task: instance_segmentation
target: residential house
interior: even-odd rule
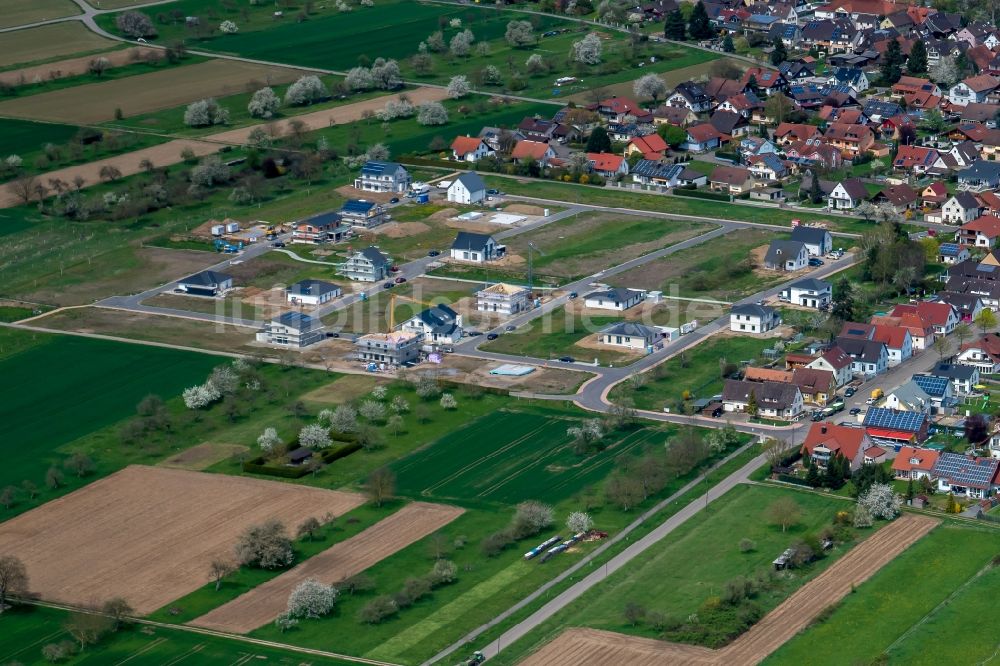
[[[957,235],[957,241],[967,246],[991,249],[997,244],[997,240],[1000,235],[1000,218],[992,215],[984,215],[962,225],[959,229]]]
[[[884,186],[877,194],[872,197],[872,201],[878,204],[885,203],[893,207],[896,212],[901,214],[910,209],[918,205],[919,194],[912,188],[905,184]]]
[[[391,264],[389,257],[384,254],[374,245],[353,253],[344,263],[338,265],[337,272],[341,275],[355,281],[374,282],[383,280],[388,277]]]
[[[985,102],[989,94],[1000,87],[1000,79],[987,74],[982,74],[964,79],[950,88],[948,92],[948,101],[955,106],[964,106],[972,102],[981,103]]]
[[[689,167],[685,164],[667,164],[656,161],[646,160],[640,160],[631,170],[631,174],[634,181],[646,185],[652,185],[666,188],[692,186],[705,186],[709,180],[706,175]]]
[[[749,129],[749,123],[745,117],[737,113],[724,110],[718,110],[710,117],[709,122],[723,137],[727,137],[731,140],[746,135]]]
[[[708,179],[710,189],[722,191],[734,195],[742,194],[749,191],[752,187],[751,175],[749,170],[741,167],[717,166],[713,170]]]
[[[813,125],[782,122],[778,126],[774,134],[774,139],[779,146],[784,146],[810,140],[822,136],[819,128]]]
[[[679,127],[685,127],[698,121],[698,114],[685,106],[661,106],[653,111],[653,121],[654,125],[670,124]]]
[[[388,193],[404,193],[409,190],[412,180],[408,171],[400,163],[381,161],[368,161],[362,167],[360,176],[354,182],[354,188],[366,191]]]
[[[900,316],[906,313],[915,313],[924,321],[930,323],[933,327],[935,334],[940,335],[950,335],[959,322],[958,314],[953,307],[945,303],[939,303],[923,301],[916,304],[902,304],[896,305],[890,314],[894,316]]]
[[[961,293],[949,291],[938,292],[936,301],[950,305],[955,309],[958,314],[960,321],[964,323],[969,323],[974,322],[985,306],[981,297],[972,293]]]
[[[1000,459],[989,457],[983,458],[942,451],[935,463],[931,475],[937,479],[937,489],[941,492],[945,492],[976,499],[984,499],[993,495],[1000,486],[998,475],[1000,471]]]
[[[756,137],[752,136],[743,138],[739,143],[738,154],[743,162],[754,156],[768,154],[777,153],[778,149],[776,145],[769,140],[762,137]]]
[[[516,163],[537,163],[543,167],[548,166],[550,161],[556,157],[556,153],[552,146],[546,143],[525,139],[517,142],[511,153],[512,160]]]
[[[325,330],[321,320],[297,311],[290,311],[268,321],[256,334],[256,340],[261,343],[298,348],[305,347],[325,339]]]
[[[853,322],[844,322],[840,331],[839,337],[860,340],[873,340],[876,328],[876,324],[871,323]]]
[[[659,134],[654,133],[648,135],[632,137],[626,145],[623,156],[628,157],[637,154],[642,156],[644,160],[660,160],[668,151],[668,147],[665,141]]]
[[[864,125],[852,125],[835,123],[828,126],[824,134],[825,141],[840,150],[846,157],[851,158],[859,156],[872,150],[875,143],[875,138],[871,129]]]
[[[476,263],[481,263],[494,260],[503,254],[503,246],[499,246],[491,235],[473,232],[459,231],[450,248],[451,259]]]
[[[458,203],[467,205],[480,203],[486,200],[486,184],[477,172],[464,172],[452,181],[447,190],[446,199],[450,202]]]
[[[622,123],[626,116],[640,116],[646,113],[639,103],[632,99],[627,97],[615,96],[599,101],[595,110],[606,122]]]
[[[754,304],[739,304],[732,307],[730,311],[730,331],[744,333],[766,333],[781,325],[781,318],[779,313],[776,309],[766,306]]]
[[[956,363],[940,362],[926,374],[936,378],[944,378],[948,380],[951,386],[953,394],[959,396],[967,396],[973,393],[974,387],[980,383],[980,369],[975,366]]]
[[[994,162],[978,159],[956,174],[958,189],[979,192],[986,190],[995,190],[1000,188],[1000,162]]]
[[[953,143],[952,148],[946,153],[941,156],[950,169],[955,170],[964,169],[970,166],[980,158],[979,149],[973,141],[966,140],[959,142]]]
[[[633,322],[622,321],[612,324],[601,330],[598,334],[598,338],[601,344],[627,348],[633,350],[645,350],[664,338],[662,332],[657,328]]]
[[[833,241],[831,233],[827,230],[822,228],[803,225],[799,224],[792,229],[791,240],[801,242],[804,244],[810,256],[823,256],[830,253],[833,248]]]
[[[899,411],[921,412],[931,415],[932,403],[931,397],[915,381],[911,380],[890,391],[885,397],[884,408]]]
[[[666,106],[679,107],[684,107],[696,113],[700,113],[708,111],[711,107],[712,101],[705,91],[704,87],[692,81],[688,81],[678,84],[673,92],[669,95],[665,101]]]
[[[510,153],[517,142],[527,138],[524,134],[516,130],[494,127],[484,127],[480,132],[478,136],[485,142],[490,149],[496,152]]]
[[[907,329],[900,327],[881,324],[875,324],[872,339],[885,344],[888,355],[888,367],[893,367],[909,359],[913,353],[912,337]]]
[[[459,342],[463,336],[463,328],[462,315],[457,313],[447,305],[439,304],[423,310],[407,320],[400,326],[400,330],[414,332],[422,336],[424,342],[431,345],[438,344],[453,344]]]
[[[224,294],[233,288],[233,279],[230,275],[210,270],[205,270],[186,277],[178,281],[177,288],[190,295],[203,296],[216,296]]]
[[[838,387],[843,386],[851,381],[853,377],[852,368],[852,359],[843,350],[835,346],[827,350],[820,356],[808,362],[804,367],[812,369],[825,370],[833,373],[836,383]]]
[[[453,141],[451,145],[452,155],[452,160],[474,163],[494,154],[495,150],[480,137],[458,136]]]
[[[924,206],[938,207],[947,202],[950,198],[946,184],[941,181],[936,181],[924,187],[920,192],[920,198]]]
[[[970,366],[977,368],[981,374],[994,374],[1000,372],[1000,333],[992,332],[984,335],[978,339],[964,344],[960,348],[956,360],[958,364]]]
[[[410,364],[418,360],[424,340],[423,334],[412,331],[398,330],[385,333],[373,333],[359,336],[354,340],[355,354],[357,359],[363,363],[389,367]]]
[[[929,93],[933,95],[941,95],[941,90],[938,85],[926,78],[915,77],[911,76],[902,76],[891,88],[892,95],[898,98],[908,94],[923,92]]]
[[[380,204],[374,201],[352,199],[345,202],[338,213],[343,223],[356,227],[367,228],[373,228],[383,223],[387,217],[385,208]]]
[[[286,300],[289,304],[315,306],[323,304],[340,297],[342,293],[340,286],[326,281],[315,279],[304,279],[285,288]]]
[[[851,67],[835,67],[827,80],[830,85],[837,88],[847,87],[856,98],[862,93],[870,88],[870,82],[863,69]]]
[[[940,172],[945,171],[945,166],[937,150],[923,146],[913,145],[901,145],[892,164],[894,170],[922,175],[931,171]]]
[[[623,156],[615,154],[605,153],[586,153],[586,155],[592,171],[607,179],[613,179],[618,177],[627,175],[629,172],[629,164]]]
[[[718,105],[718,110],[736,113],[746,119],[750,120],[755,112],[765,112],[765,107],[758,97],[752,93],[748,92],[728,97]]]
[[[353,232],[350,225],[345,223],[340,213],[334,212],[327,212],[293,223],[292,228],[292,243],[303,243],[320,244],[328,242],[339,242],[350,238]]]
[[[932,374],[914,374],[912,380],[921,390],[929,396],[931,403],[931,414],[950,414],[957,403],[953,385],[949,378],[936,376]],[[963,366],[957,366],[970,371],[974,369]]]
[[[800,390],[793,384],[782,382],[753,382],[742,380],[726,379],[723,390],[723,407],[726,412],[747,412],[752,403],[756,403],[757,415],[761,417],[788,420],[793,419],[803,411],[803,399]]]
[[[997,128],[997,117],[1000,112],[1000,105],[994,104],[990,104],[970,103],[961,110],[960,124],[965,125],[982,125],[988,128]]]
[[[918,480],[924,478],[933,478],[933,469],[940,455],[939,451],[932,449],[927,449],[911,446],[902,446],[893,461],[892,466],[893,473],[896,479],[905,480]]]
[[[788,83],[779,71],[758,67],[750,67],[744,74],[741,82],[744,87],[750,88],[751,78],[756,83],[756,87],[767,96],[771,96],[780,93],[788,87]]]
[[[812,369],[804,367],[797,367],[792,372],[792,381],[801,391],[804,401],[813,404],[823,406],[836,397],[837,384],[833,373],[825,370]]]
[[[851,369],[854,374],[868,377],[872,377],[885,372],[888,366],[888,351],[884,343],[877,341],[842,337],[838,337],[835,344],[851,358]]]
[[[860,203],[868,198],[868,192],[863,182],[857,178],[850,178],[836,184],[829,196],[827,200],[827,207],[834,210],[851,210],[857,207]]]
[[[863,463],[863,457],[864,451],[871,447],[871,443],[865,431],[860,428],[837,425],[826,422],[812,423],[801,448],[803,455],[808,455],[811,463],[824,470],[830,459],[839,455],[848,461],[852,470],[858,470]]]
[[[748,161],[750,174],[758,181],[769,182],[782,181],[786,179],[790,176],[791,172],[787,165],[781,158],[774,154],[768,154],[751,157]]]
[[[914,311],[908,311],[896,316],[876,315],[871,318],[871,322],[876,325],[885,325],[905,328],[911,336],[913,350],[918,351],[930,348],[935,338],[934,326]]]
[[[804,243],[798,241],[784,240],[772,240],[764,258],[764,267],[769,270],[796,271],[807,267],[809,255]]]
[[[588,308],[623,311],[636,305],[645,299],[645,292],[641,291],[622,288],[608,288],[594,291],[584,295],[584,304]]]
[[[502,283],[496,283],[477,292],[477,311],[484,312],[506,316],[510,316],[530,309],[530,291],[524,287]]]
[[[691,152],[701,153],[709,151],[717,148],[721,145],[722,134],[717,131],[710,123],[704,123],[691,126],[686,129],[687,134],[685,140],[681,143],[680,148]]]
[[[926,413],[918,411],[905,411],[893,410],[880,407],[872,407],[864,414],[863,425],[868,435],[876,445],[890,445],[896,447],[922,442],[926,439],[930,419]]]
[[[942,206],[940,214],[942,223],[949,224],[962,225],[977,219],[982,211],[981,205],[979,201],[974,195],[966,191],[962,191],[953,196]]]
[[[782,299],[799,306],[824,310],[828,308],[832,299],[832,286],[830,282],[813,278],[807,278],[788,285],[781,293]]]

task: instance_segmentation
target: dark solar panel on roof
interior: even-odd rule
[[[884,408],[872,408],[867,413],[864,420],[864,425],[866,426],[911,432],[919,431],[926,417],[922,412],[897,411]]]
[[[930,396],[943,396],[949,382],[948,378],[928,375],[914,375],[912,378],[915,383]]]

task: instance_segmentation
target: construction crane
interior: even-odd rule
[[[529,294],[533,292],[533,256],[534,252],[538,252],[540,255],[545,256],[545,253],[530,240],[527,242],[528,250],[528,263],[527,278]]]

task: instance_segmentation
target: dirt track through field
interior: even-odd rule
[[[361,495],[277,482],[156,467],[133,466],[0,524],[0,553],[14,553],[26,564],[31,590],[45,600],[82,605],[123,596],[139,614],[147,614],[208,583],[208,567],[215,558],[231,558],[234,543],[244,528],[276,517],[292,529],[308,516],[341,515],[365,502]]]
[[[443,527],[463,513],[461,508],[444,505],[414,502],[353,537],[337,544],[316,555],[282,575],[255,588],[232,601],[188,623],[210,629],[235,633],[247,633],[270,622],[286,609],[289,594],[296,585],[307,578],[313,578],[329,584],[359,573],[398,551]]]
[[[849,552],[818,576],[793,594],[748,631],[726,647],[716,650],[697,646],[665,642],[592,629],[569,629],[522,662],[522,666],[608,666],[616,664],[635,666],[726,665],[735,664],[744,665],[757,664],[806,627],[825,609],[836,603],[850,593],[852,586],[860,585],[890,561],[936,526],[940,521],[929,517],[906,514],[882,529]]]
[[[124,177],[141,172],[140,163],[147,158],[157,167],[169,166],[183,161],[181,154],[185,148],[190,148],[199,157],[215,153],[225,144],[241,144],[245,142],[254,128],[268,126],[260,124],[209,135],[199,139],[178,139],[155,146],[107,158],[81,165],[60,169],[40,175],[36,180],[44,185],[57,178],[67,183],[73,183],[74,178],[79,175],[85,179],[84,188],[101,182],[100,171],[103,166],[113,166],[119,169]],[[395,95],[379,97],[293,117],[303,122],[308,128],[312,129],[353,122],[361,119],[364,111],[382,109],[388,100],[399,96]],[[446,90],[435,88],[419,88],[405,93],[413,103],[443,99],[446,95]],[[15,194],[13,186],[9,184],[0,191],[0,208],[7,208],[23,205],[23,201]],[[273,122],[275,134],[286,131],[288,120]]]
[[[93,55],[56,61],[40,65],[30,66],[8,71],[0,72],[0,83],[11,85],[21,85],[21,80],[30,85],[37,78],[43,81],[49,81],[51,72],[58,72],[56,79],[85,74],[89,72],[89,65],[96,57],[103,57],[110,61],[110,67],[113,68],[142,61],[144,56],[148,51],[159,55],[163,52],[156,49],[137,47],[128,49],[107,52],[100,55]]]

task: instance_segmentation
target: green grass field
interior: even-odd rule
[[[644,446],[662,442],[666,434],[664,430],[644,429],[625,435],[615,435],[616,441],[602,452],[584,458],[573,453],[566,431],[575,421],[539,413],[503,410],[494,412],[393,464],[400,492],[413,497],[431,497],[453,501],[488,501],[512,504],[528,499],[557,503],[583,488],[600,482],[612,468],[616,457],[641,450]]]
[[[544,317],[539,317],[514,332],[505,333],[495,340],[486,343],[481,347],[485,351],[546,359],[554,359],[567,355],[588,362],[596,358],[601,365],[618,364],[636,358],[637,354],[625,352],[613,347],[599,348],[585,347],[577,344],[585,339],[596,340],[596,331],[623,319],[619,316],[584,316],[568,313],[564,307],[559,307]]]
[[[614,388],[611,395],[612,399],[631,396],[637,408],[660,411],[666,404],[674,409],[684,391],[690,391],[693,399],[706,398],[721,392],[724,384],[720,369],[720,359],[739,365],[743,360],[756,360],[763,350],[773,346],[773,340],[754,338],[746,336],[727,336],[710,339],[663,363],[657,373],[648,373],[648,383],[636,390],[624,383]]]
[[[164,666],[170,664],[182,664],[186,666],[214,666],[220,664],[268,663],[277,666],[301,666],[308,664],[331,666],[348,666],[353,662],[300,653],[166,628],[133,626],[106,637],[95,645],[88,646],[84,652],[58,662],[64,664],[128,664],[132,666]],[[42,657],[41,648],[48,644],[74,640],[64,626],[70,615],[64,611],[40,607],[19,607],[0,616],[0,663],[39,666],[51,663]]]
[[[17,484],[29,479],[41,486],[46,469],[51,465],[59,466],[65,457],[59,447],[84,435],[112,424],[133,413],[136,405],[143,397],[153,392],[170,398],[186,387],[201,381],[219,359],[193,353],[67,336],[42,336],[31,333],[18,333],[34,339],[32,345],[0,361],[0,376],[5,377],[0,389],[0,417],[6,425],[3,440],[4,464],[0,474],[0,485]]]
[[[12,153],[21,156],[38,151],[45,143],[62,144],[72,139],[79,129],[75,126],[50,123],[39,123],[23,120],[8,118],[1,118],[0,123],[0,134],[3,138],[0,150],[5,158]]]
[[[937,528],[884,567],[843,601],[828,620],[801,633],[773,654],[765,663],[771,666],[801,664],[832,665],[876,662],[886,653],[890,664],[937,664],[942,659],[958,664],[990,663],[997,650],[997,620],[991,609],[994,604],[997,579],[997,569],[975,578],[997,553],[998,536],[996,531],[946,525]]]

